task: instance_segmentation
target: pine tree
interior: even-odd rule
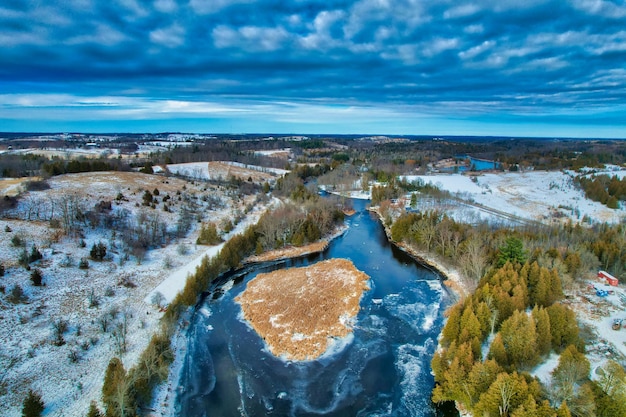
[[[99,409],[95,401],[91,401],[89,409],[86,417],[104,417],[100,410]]]
[[[459,335],[460,331],[460,326],[462,305],[458,303],[450,309],[448,318],[444,327],[442,331],[442,343],[444,346],[448,346],[454,341],[458,340]]]
[[[522,264],[524,264],[527,256],[524,250],[523,246],[523,242],[518,238],[511,236],[506,239],[505,245],[499,248],[498,261],[497,265],[500,267],[504,266],[508,262]]]
[[[126,371],[120,359],[114,356],[109,363],[105,375],[102,391],[102,399],[106,409],[106,413],[107,417],[117,417],[122,415],[128,404],[127,398],[128,394],[126,385]]]
[[[567,346],[572,344],[576,345],[579,341],[578,334],[579,331],[578,326],[574,312],[566,306],[558,303],[555,303],[546,309],[549,315],[550,325],[550,330],[552,337],[552,348],[559,351]]]
[[[537,350],[540,356],[546,355],[552,350],[552,336],[550,330],[550,320],[547,311],[542,307],[535,306],[535,307],[532,311],[532,317],[535,322],[537,341]]]
[[[22,411],[22,417],[40,417],[44,410],[45,406],[40,394],[30,389],[28,394],[24,401]]]
[[[572,417],[571,413],[568,406],[567,405],[566,401],[562,402],[557,411],[557,417]]]
[[[507,356],[506,350],[500,333],[497,333],[494,339],[491,344],[489,351],[488,358],[493,359],[501,366],[505,368],[509,367],[509,360]]]

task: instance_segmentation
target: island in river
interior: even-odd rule
[[[241,306],[244,317],[263,339],[272,353],[276,356],[295,361],[314,360],[325,353],[334,340],[348,336],[352,332],[351,321],[358,313],[361,298],[364,292],[369,289],[369,277],[355,267],[351,261],[344,259],[331,259],[301,268],[292,268],[261,274],[247,284],[247,288],[235,299]]]

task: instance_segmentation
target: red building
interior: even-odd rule
[[[608,285],[614,286],[618,286],[619,282],[618,279],[613,276],[607,272],[603,271],[599,271],[598,274],[598,278],[603,279],[605,279]]]

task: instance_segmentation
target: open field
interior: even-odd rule
[[[234,177],[243,181],[250,181],[259,184],[266,182],[273,183],[281,175],[288,171],[271,168],[267,168],[250,165],[246,165],[234,162],[212,161],[207,162],[172,164],[166,166],[170,172],[186,177],[196,179],[219,180],[227,181],[230,177]]]
[[[548,223],[554,221],[566,221],[581,222],[585,217],[595,222],[617,223],[626,217],[626,210],[622,208],[616,210],[610,209],[600,203],[587,199],[582,191],[573,184],[573,173],[557,171],[531,171],[520,173],[486,173],[474,177],[460,174],[405,176],[408,181],[420,180],[435,185],[440,189],[448,191],[462,200],[477,204],[476,209],[480,212],[482,207],[510,214],[521,218]],[[487,210],[482,210],[484,216],[490,216]]]

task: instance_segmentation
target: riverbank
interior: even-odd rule
[[[291,246],[279,249],[268,251],[258,255],[254,255],[246,258],[243,262],[244,264],[277,261],[296,258],[322,252],[327,249],[330,243],[333,240],[342,235],[349,229],[345,224],[336,229],[334,233],[316,242],[301,246]]]
[[[455,296],[462,299],[471,294],[471,290],[464,281],[460,273],[457,269],[446,266],[433,255],[430,253],[416,249],[402,242],[397,242],[392,239],[390,228],[385,224],[384,219],[377,207],[369,207],[368,210],[374,213],[378,216],[380,222],[383,226],[386,235],[389,242],[406,253],[418,262],[427,267],[432,269],[442,277],[444,285],[451,289]]]

